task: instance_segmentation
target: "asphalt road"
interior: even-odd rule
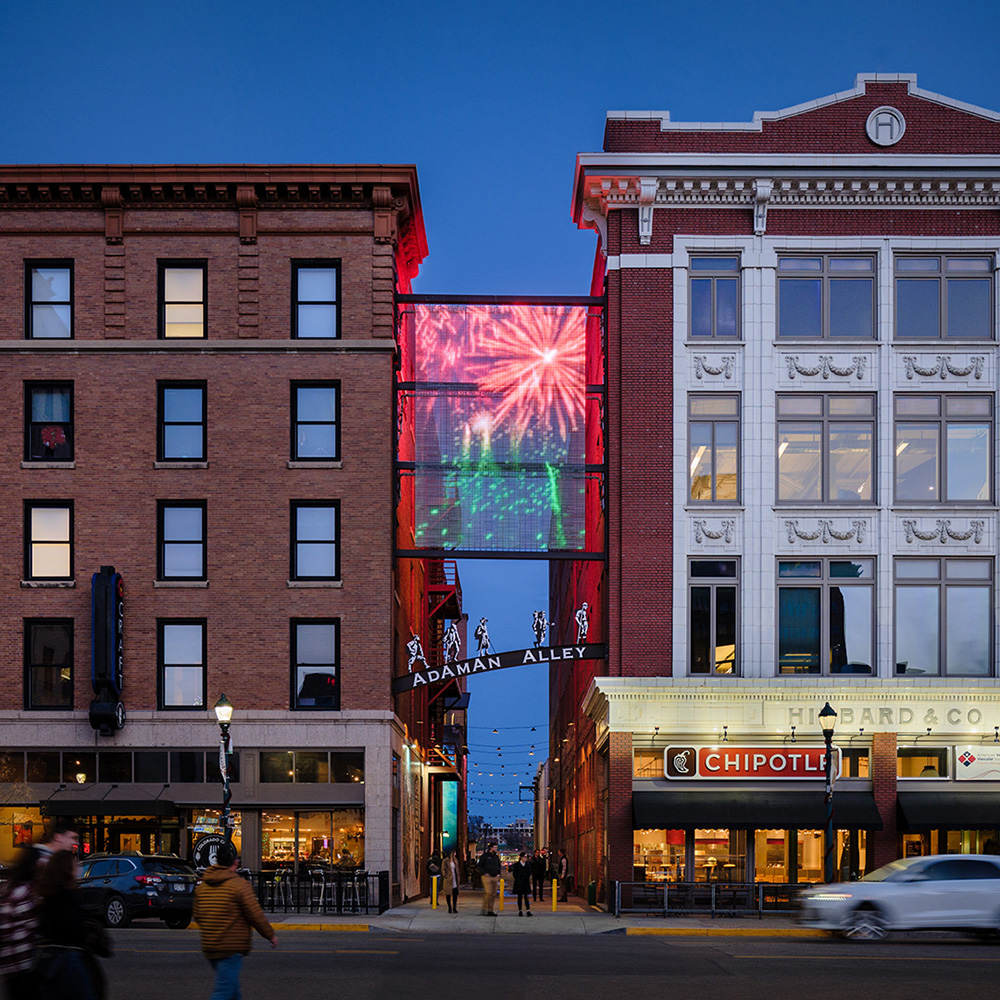
[[[277,951],[258,939],[253,955],[244,962],[242,1000],[384,1000],[395,995],[409,1000],[450,1000],[464,997],[485,1000],[583,1000],[604,995],[613,1000],[758,1000],[937,1000],[997,1000],[1000,975],[1000,939],[982,941],[954,936],[917,936],[871,945],[856,945],[832,939],[628,937],[624,935],[516,937],[432,934],[422,938],[383,933],[284,932]],[[105,963],[112,1000],[194,1000],[210,996],[212,972],[199,953],[197,932],[139,927],[114,932],[116,956]]]

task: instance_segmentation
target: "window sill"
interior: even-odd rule
[[[329,461],[325,460],[319,461],[307,461],[299,460],[297,461],[287,461],[287,468],[292,469],[338,469],[342,468],[342,461],[338,460],[334,461]]]
[[[23,588],[34,589],[72,589],[76,587],[76,580],[21,580],[19,585]]]
[[[344,583],[340,580],[326,581],[325,580],[315,581],[307,581],[289,580],[286,584],[287,588],[292,589],[341,589]]]
[[[185,580],[180,580],[176,581],[154,581],[153,585],[154,589],[206,589],[209,585],[208,581],[194,580],[189,581]]]
[[[172,461],[155,461],[153,465],[154,469],[208,469],[210,464],[206,461],[202,462]]]
[[[43,461],[23,461],[19,464],[22,469],[75,469],[76,465],[75,461]]]

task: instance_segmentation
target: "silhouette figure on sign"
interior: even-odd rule
[[[474,636],[478,644],[478,653],[481,654],[489,651],[490,641],[487,626],[487,618],[482,617],[474,632]]]
[[[458,659],[461,643],[458,627],[454,621],[445,632],[443,638],[443,649],[445,662],[448,663],[454,662]]]
[[[533,630],[535,639],[534,644],[536,648],[544,644],[548,627],[548,622],[546,614],[544,610],[535,610],[533,613]]]
[[[577,624],[577,644],[586,642],[589,626],[588,606],[587,602],[583,602],[582,607],[575,612],[575,620]]]
[[[420,637],[413,633],[411,640],[405,645],[409,654],[408,667],[409,672],[413,672],[414,664],[418,661],[422,663],[425,670],[428,666],[424,654]]]

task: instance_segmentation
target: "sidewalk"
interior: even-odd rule
[[[667,917],[631,915],[616,918],[604,910],[586,905],[578,900],[559,904],[554,914],[549,900],[537,906],[531,918],[518,916],[514,899],[505,899],[505,909],[495,917],[482,916],[480,909],[482,895],[478,892],[464,891],[459,898],[459,913],[451,915],[443,902],[434,910],[427,899],[413,901],[379,915],[267,913],[276,930],[309,930],[334,932],[367,931],[423,935],[439,933],[463,934],[580,935],[610,934],[686,936],[825,937],[828,933],[798,927],[789,915],[765,916],[762,920],[754,916],[712,919],[707,916]]]

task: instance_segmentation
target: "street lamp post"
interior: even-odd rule
[[[230,752],[230,737],[229,732],[233,711],[233,706],[223,693],[216,703],[214,708],[220,729],[220,740],[219,763],[223,786],[223,800],[222,823],[226,843],[231,842],[232,834],[230,823],[230,811],[231,793],[229,777],[228,757]]]
[[[837,714],[828,701],[819,713],[819,718],[825,741],[825,804],[826,818],[824,872],[824,881],[831,884],[834,879],[834,841],[833,806],[832,738]]]

